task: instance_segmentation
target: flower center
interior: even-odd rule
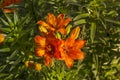
[[[51,54],[55,53],[53,52],[55,51],[53,46],[49,44],[49,45],[46,46],[46,52]]]

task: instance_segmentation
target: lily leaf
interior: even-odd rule
[[[96,23],[93,22],[91,23],[90,34],[91,41],[93,44],[94,40],[94,39],[96,31]]]

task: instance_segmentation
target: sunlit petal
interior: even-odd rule
[[[46,22],[52,26],[55,27],[57,23],[57,19],[56,18],[53,14],[49,13],[46,19]]]
[[[79,49],[77,50],[70,50],[69,54],[68,54],[72,59],[77,60],[78,59],[79,60],[83,60],[85,56],[83,52]]]
[[[63,24],[65,25],[63,26],[67,26],[68,24],[71,20],[71,18],[67,18],[68,19],[65,19]]]
[[[65,28],[61,28],[56,31],[60,32],[62,34],[66,34],[67,32]]]
[[[37,22],[37,24],[39,24],[52,31],[56,30],[45,22],[40,20],[40,21]]]
[[[57,26],[59,27],[57,28],[61,28],[67,26],[68,24],[71,20],[72,19],[68,18],[64,20],[65,19],[63,19],[59,21]]]
[[[38,28],[41,33],[49,34],[48,33],[48,32],[46,28],[42,26],[39,26]]]
[[[67,55],[65,57],[65,62],[68,68],[71,68],[74,62],[74,60],[70,57]]]
[[[42,47],[45,47],[46,42],[46,38],[42,37],[38,35],[37,36],[36,35],[34,39],[36,44]]]
[[[75,48],[74,46],[75,49],[79,49],[83,47],[84,45],[85,47],[85,40],[76,40],[74,43]]]
[[[72,47],[75,41],[75,40],[73,37],[69,37],[65,42],[65,46],[68,47]]]
[[[36,51],[36,56],[38,56],[39,57],[44,55],[45,53],[45,49],[39,48],[40,47],[36,48],[35,53]]]

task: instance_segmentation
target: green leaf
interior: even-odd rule
[[[12,31],[11,30],[10,28],[0,28],[3,32],[7,33],[8,31],[8,33]]]
[[[18,25],[22,26],[26,23],[28,23],[31,19],[29,12],[27,15],[26,13],[26,16],[21,18],[21,21],[19,21]]]
[[[11,19],[9,15],[5,14],[5,16],[7,19],[10,26],[14,26],[14,24]]]
[[[18,24],[17,23],[19,20],[18,16],[16,12],[14,12],[14,24]]]
[[[105,19],[105,21],[109,22],[120,25],[120,21],[116,21],[111,19]]]
[[[9,26],[9,23],[3,19],[1,18],[0,18],[4,25]]]
[[[10,74],[0,73],[0,78],[2,78],[9,75]]]
[[[8,60],[14,59],[12,58],[15,57],[16,53],[17,55],[18,50],[17,49],[8,57]]]
[[[110,15],[114,17],[118,15],[117,12],[118,11],[113,10],[109,12],[108,11],[107,15]]]
[[[92,22],[91,24],[90,31],[90,35],[91,41],[93,44],[94,40],[94,39],[96,31],[96,23]]]
[[[116,72],[117,71],[113,69],[108,71],[107,71],[105,75],[105,77],[114,75]]]
[[[11,74],[5,78],[3,79],[6,80],[13,79],[11,78],[15,75]]]
[[[2,48],[4,49],[0,49],[0,52],[9,52],[10,50],[10,48]]]
[[[1,72],[5,69],[7,65],[4,65],[0,66],[0,72]]]
[[[74,26],[82,24],[85,24],[86,22],[86,20],[85,19],[81,19],[79,20],[78,20],[74,22]]]
[[[106,45],[107,44],[105,39],[101,37],[99,37],[100,41],[104,43]]]
[[[72,20],[74,21],[79,19],[88,17],[90,14],[89,13],[86,13],[78,15]]]

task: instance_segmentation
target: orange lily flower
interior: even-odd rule
[[[76,33],[73,35],[73,33],[71,33],[70,37],[66,40],[62,40],[62,43],[60,47],[59,45],[59,49],[61,53],[61,59],[65,61],[65,62],[68,67],[68,68],[72,67],[72,66],[74,62],[74,60],[83,60],[84,58],[84,54],[80,49],[85,45],[85,41],[83,40],[76,39],[78,40],[74,39],[76,38],[77,35],[78,37],[78,31],[75,29],[78,29],[78,27],[72,30],[74,31],[71,31]]]
[[[5,37],[4,35],[0,33],[0,43],[2,43],[4,41]]]
[[[9,13],[14,12],[15,9],[10,9],[5,7],[12,5],[10,4],[16,4],[21,2],[21,0],[4,0],[1,6],[2,9],[3,7],[3,11],[6,13]]]
[[[40,71],[41,69],[41,64],[40,63],[36,63],[35,66],[35,70]]]
[[[36,45],[37,43],[37,47],[35,51],[36,52],[36,56],[40,57],[43,56],[44,58],[45,65],[48,65],[46,66],[50,65],[51,61],[52,63],[52,58],[60,59],[59,58],[61,57],[58,50],[57,46],[59,45],[59,40],[54,37],[53,33],[51,33],[45,36],[38,36],[40,35],[35,36],[34,40],[35,38],[35,41]]]
[[[63,34],[67,33],[66,32],[65,28],[71,20],[72,19],[68,18],[64,19],[65,15],[63,14],[59,14],[56,18],[56,16],[50,13],[49,13],[46,19],[46,22],[45,22],[41,20],[38,21],[37,24],[41,25],[51,31],[55,31],[59,32]]]

